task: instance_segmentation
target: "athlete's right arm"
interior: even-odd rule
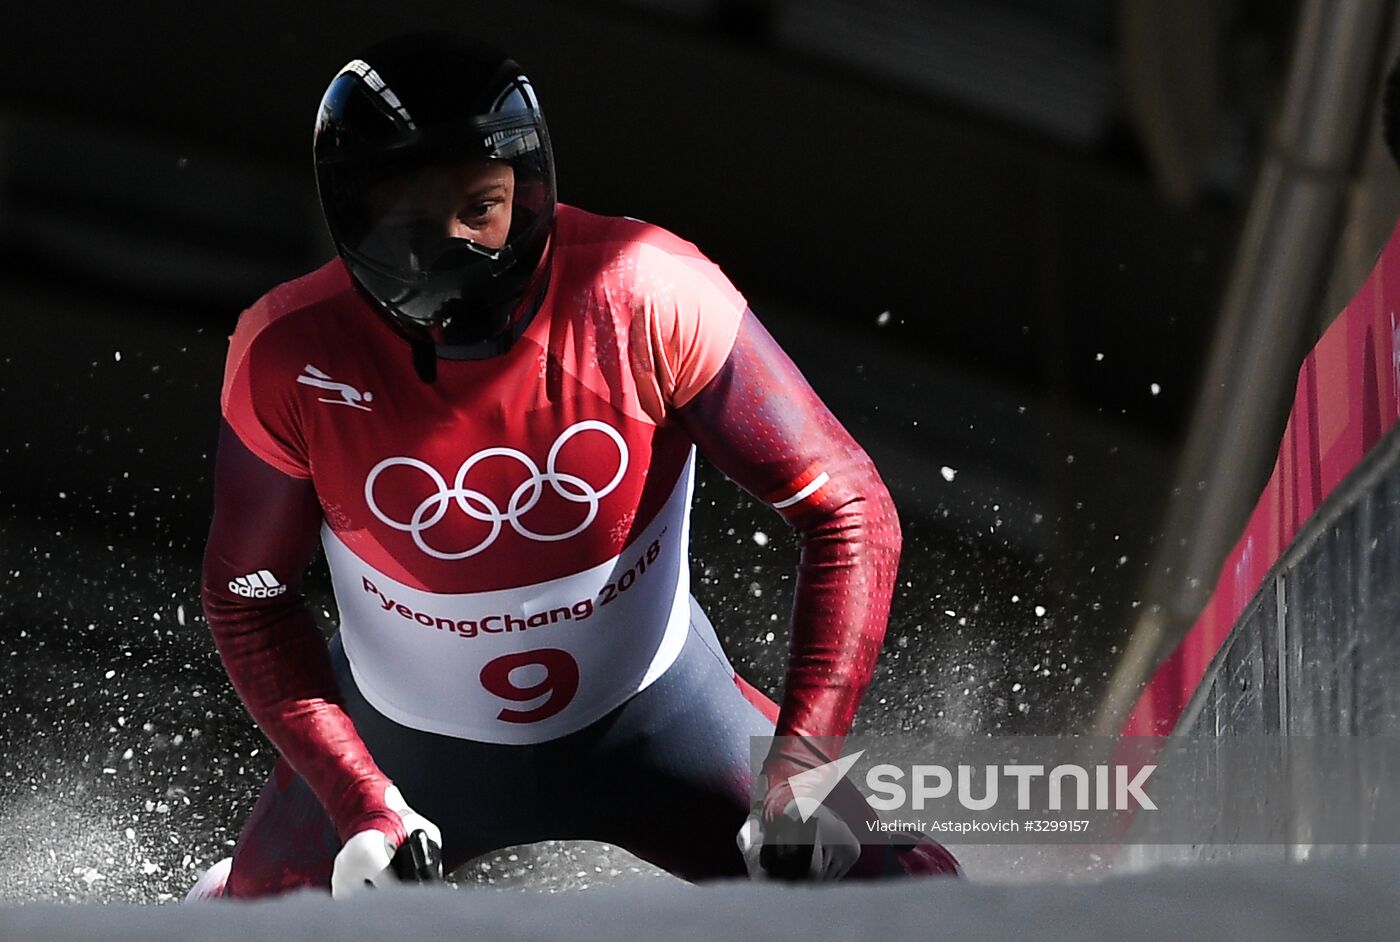
[[[221,425],[215,472],[215,510],[203,566],[203,605],[218,650],[238,696],[269,739],[317,795],[343,841],[366,829],[381,830],[397,846],[405,837],[401,816],[385,797],[391,783],[376,764],[342,706],[326,646],[300,594],[302,576],[314,552],[322,516],[312,480],[286,474],[251,452],[225,420]]]

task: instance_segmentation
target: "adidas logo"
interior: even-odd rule
[[[230,591],[242,597],[259,599],[275,597],[284,593],[287,587],[279,582],[269,571],[264,569],[244,576],[238,577],[230,581],[228,585]]]

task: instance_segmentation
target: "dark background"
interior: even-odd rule
[[[225,339],[241,310],[268,288],[329,258],[310,165],[311,124],[323,86],[360,46],[399,29],[439,26],[477,34],[513,51],[539,91],[555,143],[562,199],[595,211],[643,217],[693,240],[727,271],[843,421],[876,458],[903,513],[907,545],[886,656],[859,723],[876,731],[1061,733],[1085,730],[1135,616],[1256,173],[1273,124],[1298,12],[1294,2],[1185,3],[1175,33],[1143,41],[1129,4],[1092,0],[722,2],[304,3],[189,4],[159,1],[9,9],[0,40],[0,486],[0,810],[19,836],[0,851],[22,865],[0,895],[155,899],[179,892],[237,830],[270,759],[224,679],[198,609],[198,562],[209,514],[209,479]],[[741,670],[770,691],[780,682],[794,549],[780,522],[705,468],[696,498],[695,586]],[[1187,157],[1164,164],[1147,89],[1174,89],[1189,133]],[[620,869],[614,857],[567,847],[528,866],[589,875]],[[323,579],[311,587],[328,629],[335,619]],[[74,836],[48,866],[52,827]],[[1171,79],[1153,80],[1154,53]]]

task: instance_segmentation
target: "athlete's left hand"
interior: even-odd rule
[[[860,856],[862,845],[839,814],[820,803],[804,822],[789,781],[777,781],[769,788],[766,777],[761,779],[756,801],[736,840],[751,879],[774,879],[788,881],[820,882],[840,880],[850,870]]]
[[[367,828],[352,835],[344,844],[334,860],[331,884],[332,897],[343,898],[361,892],[369,887],[383,887],[400,881],[392,866],[393,857],[401,842],[379,828]],[[392,785],[386,787],[385,804],[399,817],[404,835],[409,835],[418,830],[424,831],[431,842],[440,848],[442,844],[441,832],[436,825],[410,808],[397,787]]]

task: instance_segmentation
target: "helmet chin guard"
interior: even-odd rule
[[[364,296],[413,339],[435,337],[446,344],[467,345],[497,337],[506,329],[542,259],[553,227],[556,199],[553,159],[547,128],[530,82],[518,65],[498,50],[446,34],[423,33],[394,38],[367,49],[341,69],[324,93],[316,125],[313,148],[321,203],[334,245]]]

